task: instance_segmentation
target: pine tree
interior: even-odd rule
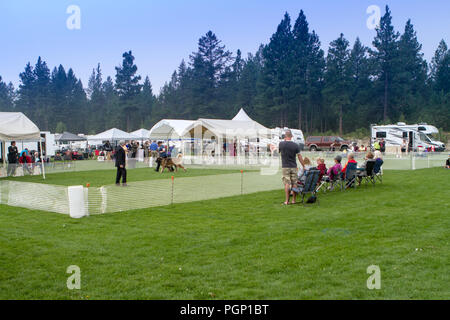
[[[291,20],[289,15],[285,13],[284,17],[278,26],[276,31],[272,36],[268,45],[266,45],[262,51],[263,63],[264,64],[258,86],[259,95],[258,98],[258,112],[267,124],[284,126],[288,123],[288,112],[291,99],[291,85],[292,55],[293,37],[291,29]]]
[[[372,55],[376,62],[377,66],[376,75],[383,88],[383,117],[384,121],[388,120],[390,96],[396,71],[398,60],[398,43],[399,33],[394,30],[391,13],[388,6],[386,6],[386,11],[384,15],[380,20],[380,25],[376,30],[377,35],[372,43],[376,50],[371,52]]]
[[[350,103],[350,86],[351,80],[350,73],[350,57],[349,42],[345,39],[343,34],[341,33],[339,38],[331,42],[326,60],[326,70],[325,79],[326,83],[324,92],[330,105],[334,107],[338,114],[339,124],[339,134],[343,135],[343,122],[344,110]]]
[[[130,121],[138,119],[138,115],[139,105],[137,97],[138,97],[142,87],[139,83],[141,76],[136,76],[137,67],[134,63],[135,58],[132,54],[132,51],[128,51],[122,55],[123,59],[122,65],[116,68],[116,79],[115,86],[119,96],[123,108],[122,110],[126,119],[126,130],[131,131],[133,127],[137,129],[138,125]]]

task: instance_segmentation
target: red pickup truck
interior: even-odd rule
[[[306,148],[311,151],[327,150],[334,151],[338,150],[342,151],[350,148],[351,142],[336,136],[311,136],[306,139]]]

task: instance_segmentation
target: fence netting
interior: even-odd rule
[[[20,182],[4,180],[0,180],[0,203],[3,204],[15,207],[21,207],[30,209],[55,212],[65,214],[69,214],[68,196],[67,187],[63,186],[37,183]]]
[[[214,199],[273,190],[282,189],[279,157],[251,158],[230,157],[219,159],[201,157],[189,159],[185,165],[189,168],[226,169],[234,170],[243,169],[241,173],[229,173],[203,176],[167,178],[134,182],[130,181],[128,187],[121,187],[114,185],[84,188],[85,212],[92,214],[100,214],[163,206],[172,204]],[[0,180],[0,203],[6,205],[66,214],[70,214],[69,204],[68,187],[64,186],[6,180]],[[396,169],[411,170],[441,166],[444,166],[447,154],[424,153],[405,155],[384,155],[384,170]],[[68,170],[79,171],[114,169],[113,162],[80,161],[67,168]],[[333,152],[304,152],[303,156],[311,159],[314,165],[316,158],[324,158],[328,167],[332,165],[334,157],[338,154],[345,156],[345,154]],[[128,169],[139,168],[148,168],[150,163],[142,162],[137,162]],[[364,160],[364,153],[357,153],[356,160],[361,164]],[[59,168],[63,173],[65,169]]]

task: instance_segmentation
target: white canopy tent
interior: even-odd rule
[[[134,140],[139,139],[138,137],[134,135],[121,130],[116,128],[112,128],[114,129],[111,129],[93,136],[89,136],[88,139],[90,141],[105,141],[116,142],[122,140]]]
[[[154,125],[150,131],[148,138],[157,140],[158,139],[166,140],[173,139],[173,140],[178,139],[182,139],[185,129],[194,123],[194,121],[190,120],[163,119]]]
[[[149,138],[150,131],[146,129],[141,128],[141,129],[135,131],[130,133],[131,135],[135,136],[139,139],[141,140],[145,140]]]
[[[28,118],[24,114],[20,112],[0,112],[0,141],[2,141],[2,146],[3,164],[6,165],[6,148],[5,141],[35,141],[40,143],[40,157],[41,159],[42,173],[45,180],[45,173],[42,150],[42,139],[40,133],[40,129]]]
[[[246,139],[261,138],[270,136],[270,130],[249,117],[242,108],[241,108],[237,115],[232,120],[210,119],[205,119],[201,118],[194,122],[185,129],[183,136],[197,137],[200,133],[203,137],[209,130],[209,136],[212,136],[216,138],[239,139]]]

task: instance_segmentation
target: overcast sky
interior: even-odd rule
[[[429,62],[442,38],[450,45],[450,0],[383,0],[278,0],[274,1],[256,0],[228,0],[224,1],[188,0],[27,0],[0,0],[0,74],[6,82],[12,81],[17,87],[20,74],[29,60],[34,65],[39,55],[47,62],[50,68],[61,64],[67,69],[72,67],[85,86],[94,67],[100,61],[105,80],[108,75],[114,77],[114,67],[121,63],[123,51],[133,50],[139,74],[150,77],[155,93],[167,81],[182,59],[188,60],[189,54],[196,50],[198,39],[209,30],[213,31],[233,53],[239,48],[246,57],[248,52],[254,53],[261,43],[267,43],[287,10],[294,22],[300,10],[304,10],[311,29],[317,32],[324,48],[342,32],[352,44],[358,35],[366,46],[370,46],[376,31],[367,28],[367,21],[370,16],[366,11],[369,6],[378,5],[384,15],[384,7],[387,3],[392,11],[394,27],[402,33],[407,19],[411,17],[426,58]],[[67,10],[72,4],[81,8],[80,29],[69,29],[66,24],[70,15]]]

